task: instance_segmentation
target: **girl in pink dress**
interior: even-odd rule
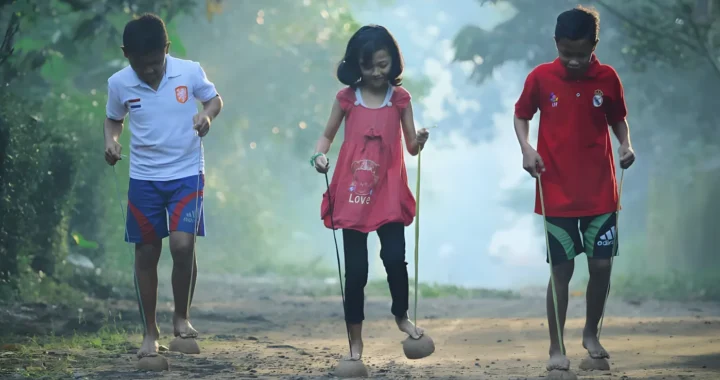
[[[427,129],[415,130],[410,94],[401,85],[403,61],[397,42],[386,28],[376,25],[361,27],[352,37],[337,71],[338,80],[348,86],[338,92],[325,131],[318,141],[311,162],[319,173],[327,173],[329,166],[326,156],[344,118],[344,139],[329,189],[322,198],[321,215],[327,228],[342,229],[345,264],[345,314],[350,336],[351,359],[360,360],[363,348],[361,333],[364,316],[364,290],[368,276],[368,260],[367,237],[370,232],[376,231],[381,241],[381,258],[385,267],[392,300],[391,311],[400,330],[417,340],[422,336],[423,330],[414,326],[408,317],[409,293],[407,264],[405,260],[405,241],[404,228],[412,223],[415,215],[415,200],[409,188],[401,136],[404,138],[408,152],[414,156],[422,149],[429,136]]]

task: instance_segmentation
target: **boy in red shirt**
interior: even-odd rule
[[[635,157],[630,140],[627,113],[621,81],[612,66],[600,64],[594,52],[598,42],[599,16],[596,10],[578,7],[558,15],[555,34],[558,57],[552,62],[539,65],[528,75],[521,95],[515,106],[514,126],[523,154],[523,167],[534,177],[542,177],[549,245],[547,251],[551,255],[555,280],[560,328],[563,332],[568,302],[568,286],[574,270],[574,257],[583,252],[587,255],[590,277],[586,294],[587,313],[583,336],[583,346],[592,358],[609,358],[608,354],[597,339],[598,325],[603,311],[610,277],[611,259],[615,242],[615,228],[618,197],[611,139],[608,129],[609,124],[620,143],[619,152],[621,168],[628,168],[634,161]],[[546,304],[551,341],[547,369],[569,370],[570,362],[564,354],[564,344],[558,338],[551,285],[548,285]],[[541,110],[537,151],[529,144],[529,121],[537,111]],[[535,213],[542,214],[539,196],[536,195]]]

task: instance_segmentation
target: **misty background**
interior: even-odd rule
[[[573,1],[381,0],[174,1],[165,3],[147,0],[82,2],[0,1],[0,24],[10,36],[0,48],[2,88],[0,96],[1,199],[0,296],[5,300],[75,299],[78,293],[102,297],[132,296],[132,250],[123,241],[124,227],[120,210],[125,208],[128,164],[120,161],[115,171],[104,163],[102,130],[107,77],[127,64],[120,51],[122,28],[133,15],[152,10],[166,19],[174,56],[199,61],[225,101],[225,108],[204,140],[207,164],[205,203],[208,237],[198,240],[199,276],[231,276],[336,287],[337,276],[332,232],[321,224],[319,206],[326,182],[307,162],[326,123],[335,94],[342,86],[333,75],[351,34],[366,23],[386,25],[399,42],[406,64],[405,85],[412,94],[417,127],[435,126],[423,155],[419,281],[430,285],[513,290],[544,287],[548,277],[541,218],[533,213],[534,180],[522,170],[522,158],[512,126],[513,107],[529,70],[556,57],[552,36],[556,14],[577,4]],[[720,299],[720,259],[716,248],[720,155],[715,88],[719,79],[716,6],[706,21],[693,19],[695,0],[668,0],[649,2],[587,1],[601,12],[599,60],[615,66],[625,85],[632,140],[638,159],[625,176],[619,227],[622,243],[613,274],[613,292],[630,297]],[[371,280],[384,282],[384,270],[378,256],[378,240],[370,238]],[[406,228],[407,256],[412,277],[415,225]],[[406,154],[410,187],[415,193],[417,159]],[[588,274],[585,265],[577,265],[574,285],[583,287]],[[329,152],[332,164],[342,142],[340,133]],[[162,255],[162,275],[169,277],[170,255]],[[130,132],[122,133],[126,155]],[[533,122],[532,141],[536,141],[537,116]]]
[[[508,190],[533,188],[533,182],[523,171],[512,124],[512,106],[522,87],[527,68],[521,65],[501,69],[496,77],[479,87],[468,80],[473,65],[454,63],[453,38],[464,24],[473,23],[489,28],[508,16],[510,9],[481,7],[471,0],[454,2],[449,6],[440,2],[426,1],[421,8],[408,1],[354,3],[347,9],[358,24],[377,23],[388,27],[397,39],[405,58],[407,82],[420,84],[413,93],[418,126],[439,126],[432,131],[432,143],[425,149],[421,192],[421,280],[470,287],[510,288],[545,283],[547,275],[542,252],[544,243],[537,219],[531,212],[517,211],[503,204],[509,200]],[[312,155],[315,141],[321,134],[328,116],[326,112],[316,115],[312,122],[300,119],[278,127],[286,138],[252,148],[253,139],[240,131],[235,131],[236,150],[246,152],[237,166],[247,165],[244,161],[273,164],[268,175],[277,177],[285,191],[267,213],[291,223],[282,234],[283,246],[271,255],[305,266],[309,263],[333,269],[335,260],[332,232],[323,227],[319,217],[319,204],[325,183],[304,158]],[[236,39],[227,39],[211,46],[192,48],[193,33],[181,34],[189,53],[195,50],[230,107],[243,112],[247,87],[243,60],[254,60],[252,49],[244,50],[234,58],[231,52],[239,51]],[[333,70],[345,50],[340,40],[334,51],[327,51],[327,62],[314,62],[326,74],[317,80],[333,90],[324,92],[312,91],[312,100],[327,109],[342,85],[333,78]],[[371,279],[385,278],[384,269],[378,256],[379,242],[374,233],[370,241]],[[277,150],[296,143],[288,140],[300,134],[309,144],[284,160],[277,159]],[[239,188],[254,179],[236,175],[240,170],[229,167],[216,175],[232,177],[223,179]],[[220,161],[228,153],[207,139],[208,162]],[[230,7],[210,23],[210,27],[243,17]],[[408,263],[414,265],[414,229],[414,224],[406,229]],[[406,154],[410,184],[414,192],[417,173],[417,160]],[[259,124],[248,127],[255,134],[270,134],[275,126]],[[268,111],[288,107],[269,98],[261,99]],[[203,252],[212,252],[215,242],[210,238],[199,243]],[[291,78],[301,87],[311,88],[319,85],[303,78]],[[276,23],[271,11],[265,10],[264,25]],[[272,84],[280,91],[290,86],[284,79]],[[234,124],[224,114],[221,129]],[[337,153],[342,137],[333,144],[332,152]],[[241,241],[235,250],[243,250],[243,235],[236,235]],[[335,281],[336,275],[327,274],[329,281]],[[210,196],[208,202],[223,202]],[[241,94],[237,90],[239,85],[246,88]],[[288,178],[299,177],[294,184]],[[217,225],[209,219],[209,228]],[[322,20],[322,10],[315,17]],[[298,64],[291,59],[286,65]],[[258,76],[274,76],[272,72]],[[342,236],[338,234],[342,252]],[[299,123],[307,123],[305,130]],[[208,205],[208,216],[213,216]]]

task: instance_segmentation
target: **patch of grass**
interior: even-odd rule
[[[128,331],[112,325],[106,325],[97,332],[92,334],[75,334],[70,337],[60,337],[51,335],[40,337],[5,337],[0,342],[0,378],[5,376],[18,375],[28,378],[39,378],[51,380],[72,378],[75,372],[87,370],[98,367],[102,363],[110,361],[127,352],[133,346],[129,341]]]
[[[427,284],[419,283],[419,295],[424,298],[456,297],[462,299],[489,298],[512,299],[519,298],[520,295],[510,290],[505,290],[481,288],[469,288],[453,285]]]
[[[637,274],[612,273],[611,295],[626,299],[649,299],[671,301],[686,301],[690,300],[711,301],[720,301],[720,283],[716,274],[706,273],[696,273],[690,274],[675,271],[662,274]],[[585,291],[589,277],[585,276],[574,285],[572,290]]]
[[[514,299],[519,297],[519,294],[509,290],[503,290],[480,288],[470,288],[453,285],[418,283],[419,298],[434,298],[455,297],[463,299],[486,298]],[[390,297],[387,281],[378,279],[378,280],[369,281],[365,288],[365,292],[366,296],[383,296]],[[328,285],[320,288],[307,290],[307,295],[316,296],[328,296],[338,294],[340,288],[336,285]],[[409,283],[410,289],[410,294],[414,296],[414,283],[411,278]]]
[[[80,305],[84,302],[85,296],[80,290],[74,288],[67,284],[45,276],[42,272],[38,273],[28,270],[17,277],[14,286],[8,283],[4,283],[0,284],[0,300],[7,302],[12,302],[19,301],[32,303],[37,302],[52,304],[62,304],[70,306],[76,306]]]
[[[720,301],[720,285],[717,274],[705,273],[697,273],[689,274],[678,272],[671,272],[661,275],[619,275],[613,277],[612,292],[624,298],[649,298],[662,300],[685,301],[689,300]]]

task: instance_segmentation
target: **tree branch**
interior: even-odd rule
[[[711,17],[712,3],[708,0],[696,0],[696,3],[692,13],[692,20],[697,24],[705,24],[711,22]]]
[[[696,46],[691,42],[684,39],[649,28],[639,24],[612,7],[608,5],[602,0],[596,0],[594,1],[615,17],[626,23],[637,30],[660,38],[665,39],[681,44],[699,54],[703,54],[703,50],[701,46]]]
[[[694,35],[698,42],[703,48],[702,56],[707,59],[712,66],[719,78],[720,76],[720,65],[714,56],[711,50],[711,47],[707,41],[704,41],[701,31],[695,20],[691,19],[689,23]]]
[[[14,38],[19,30],[19,26],[20,22],[19,17],[16,13],[13,13],[10,18],[5,34],[4,38],[0,47],[0,67],[4,64],[14,51]]]

